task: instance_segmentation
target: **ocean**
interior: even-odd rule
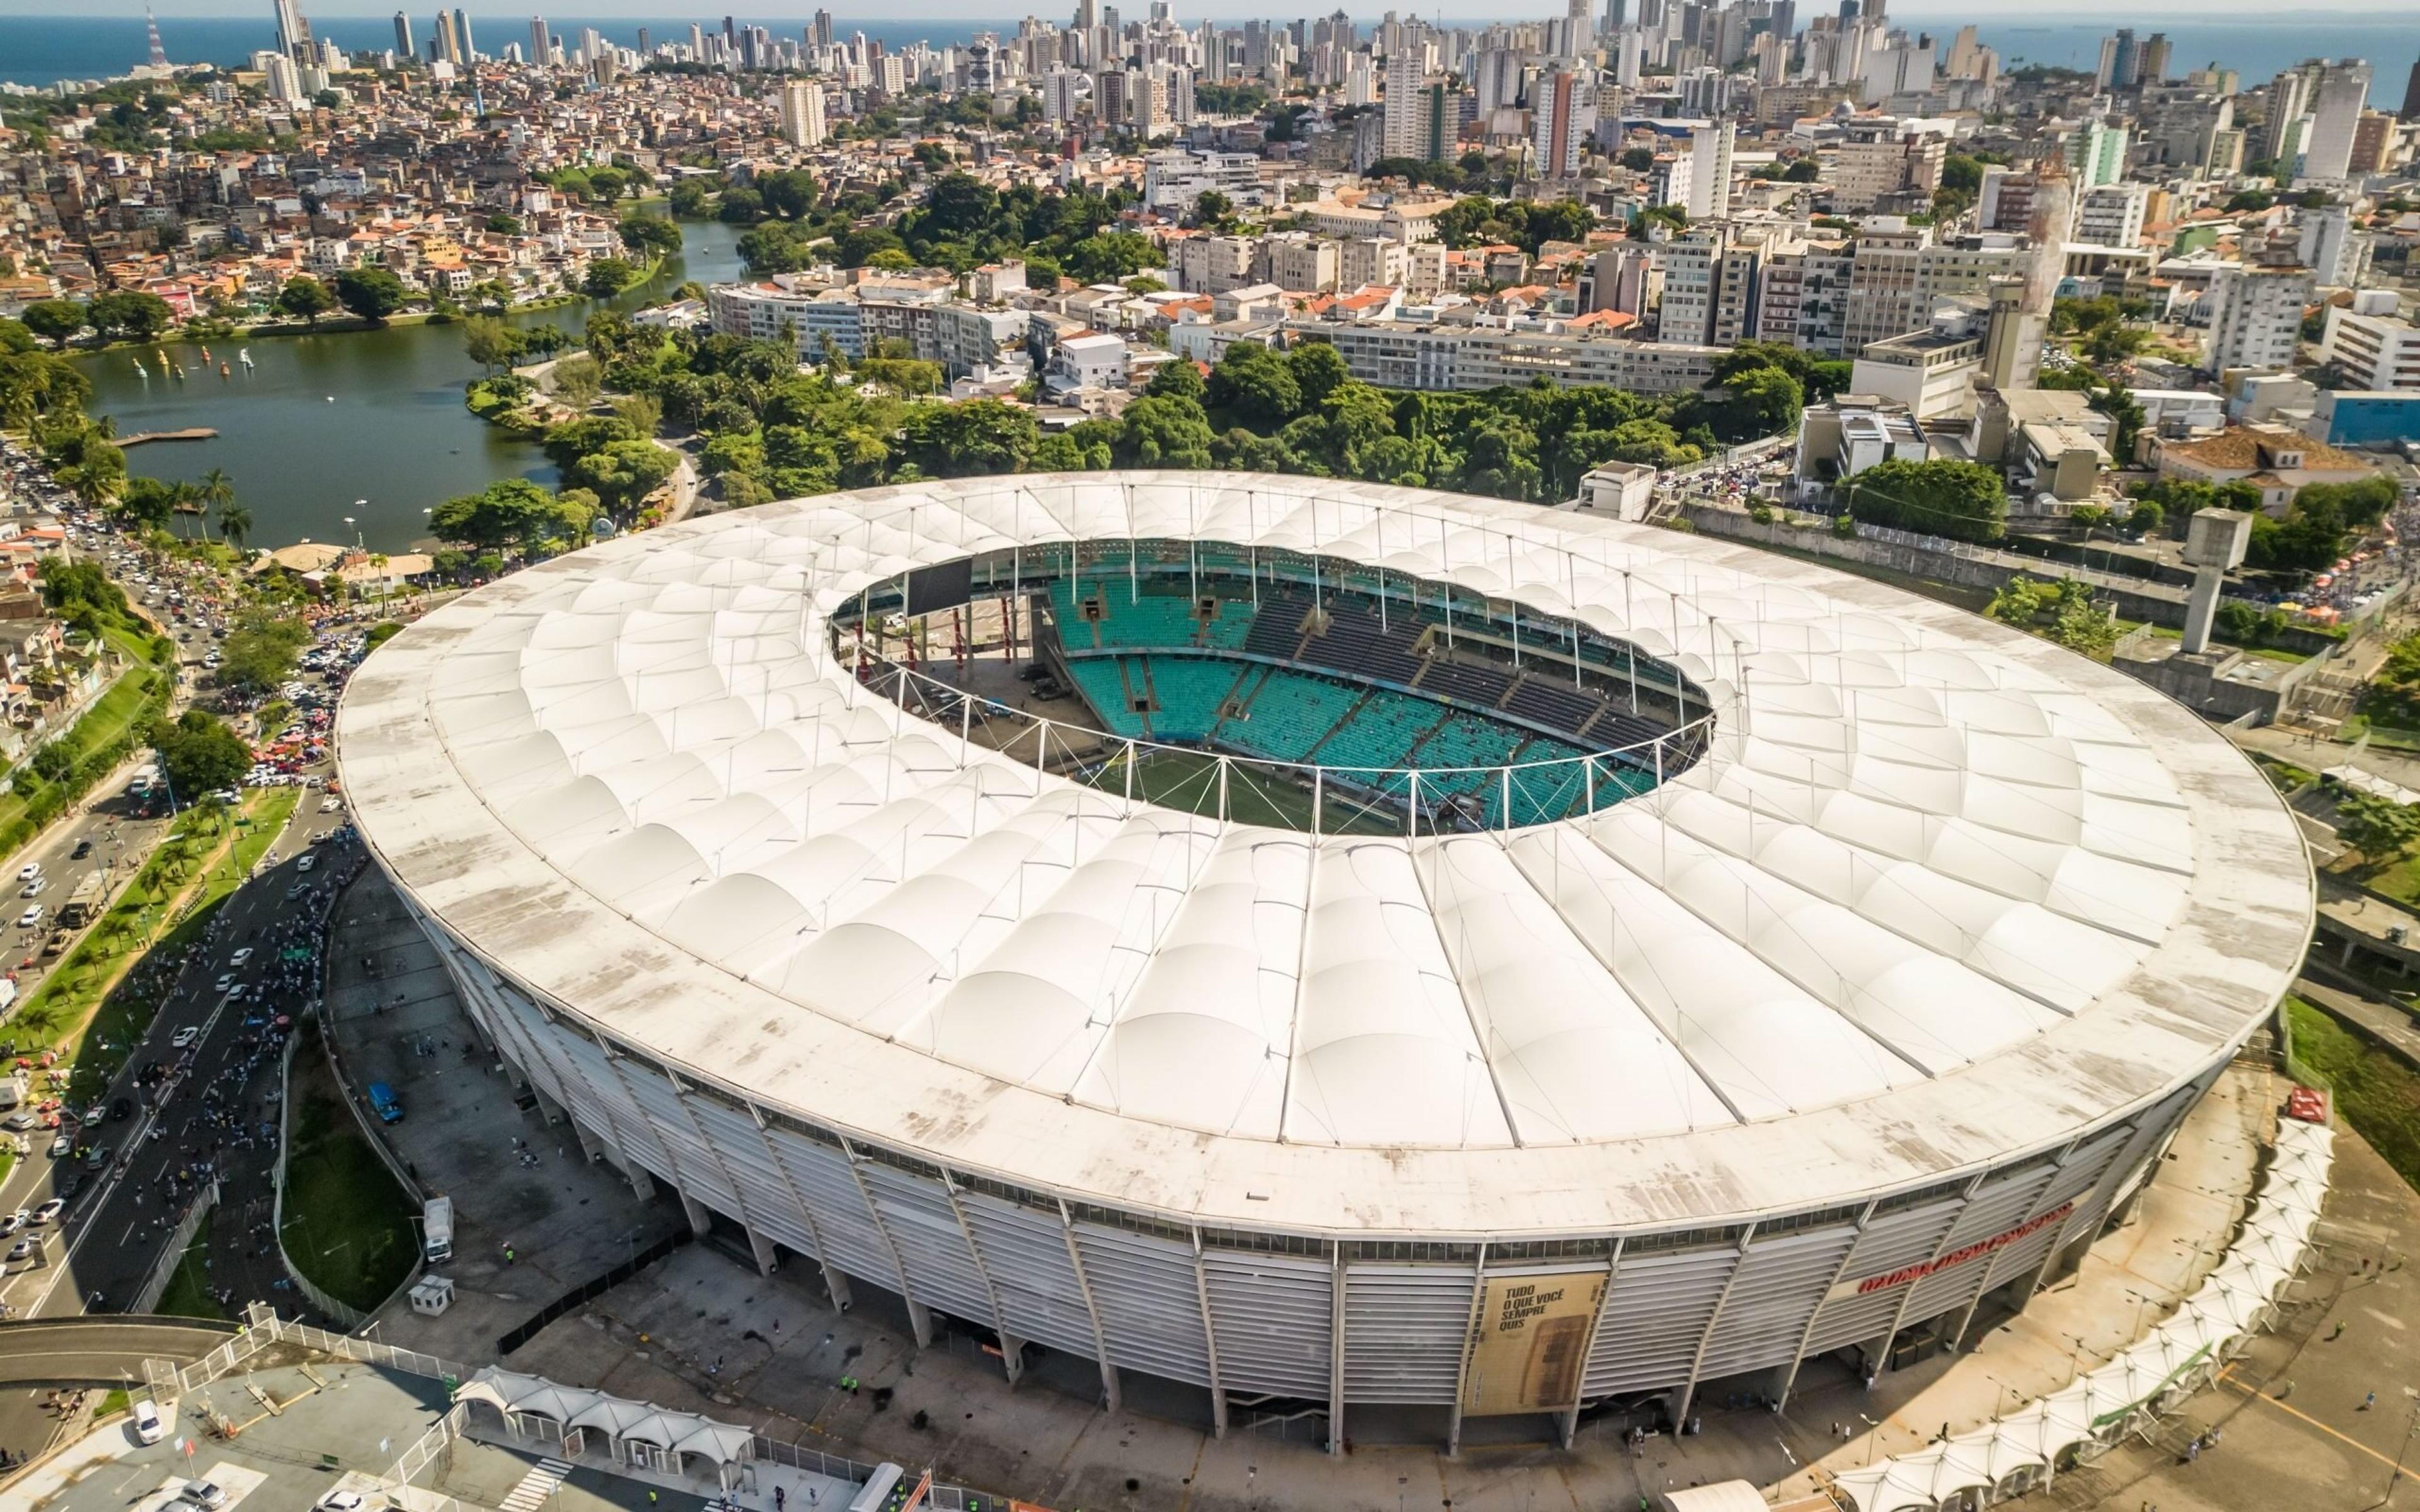
[[[2276,22],[2222,21],[2120,13],[2087,23],[2002,16],[1978,17],[1982,37],[2011,68],[2033,62],[2088,69],[2096,65],[2102,36],[2118,25],[2165,33],[2173,39],[2172,69],[2178,73],[2213,62],[2239,70],[2248,85],[2306,57],[2366,57],[2373,66],[2372,104],[2397,110],[2420,44],[2420,27],[2378,16],[2319,11]],[[0,14],[0,81],[34,85],[120,74],[147,57],[144,23],[140,17]],[[171,61],[238,65],[274,40],[270,4],[261,0],[256,15],[160,20],[163,41]],[[861,31],[891,49],[922,39],[938,46],[960,42],[980,29],[1014,30],[1004,12],[994,21],[837,19],[842,35]],[[721,14],[644,23],[626,16],[601,20],[549,15],[551,31],[572,38],[591,24],[612,41],[633,46],[643,24],[654,39],[685,38],[691,21],[719,29]],[[392,46],[392,21],[380,17],[314,17],[314,29],[351,50]],[[496,53],[527,36],[528,11],[472,13],[473,37],[483,51]],[[805,23],[802,14],[772,19],[740,18],[782,36],[799,37]],[[1944,39],[1956,30],[1956,22],[1931,14],[1907,22]],[[406,2],[424,48],[434,9]],[[1541,15],[1559,8],[1542,0],[1531,8]]]

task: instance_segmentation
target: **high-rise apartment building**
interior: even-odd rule
[[[548,25],[541,16],[533,15],[529,23],[530,48],[528,57],[533,66],[543,68],[550,64],[551,56],[551,40]]]
[[[822,85],[809,81],[791,80],[783,83],[779,97],[781,129],[785,141],[794,147],[811,147],[822,145],[826,138],[825,104]]]
[[[395,48],[399,60],[409,61],[416,57],[416,48],[408,15],[399,9],[394,16]]]
[[[1585,146],[1596,125],[1596,85],[1580,69],[1558,67],[1539,76],[1532,91],[1532,144],[1537,172],[1544,179],[1577,177]]]
[[[2205,347],[2202,368],[2213,375],[2232,370],[2280,371],[2290,368],[2295,359],[2304,310],[2313,300],[2316,286],[2311,270],[2298,266],[2226,265],[2218,269],[2206,298],[2211,308],[2211,332]]]
[[[1384,101],[1384,155],[1389,157],[1426,159],[1430,132],[1427,113],[1429,96],[1426,87],[1425,44],[1408,39],[1387,57]]]
[[[2371,74],[2370,66],[2364,60],[2350,59],[2331,64],[2323,70],[2312,109],[2312,127],[2304,145],[2300,177],[2335,180],[2348,175],[2357,125],[2366,103]]]

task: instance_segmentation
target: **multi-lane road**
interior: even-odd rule
[[[211,1158],[221,1182],[222,1209],[213,1225],[213,1285],[231,1287],[238,1301],[278,1297],[272,1284],[284,1276],[273,1248],[252,1226],[267,1219],[274,1136],[278,1057],[262,1020],[295,1013],[317,981],[258,996],[281,971],[271,935],[296,918],[324,916],[334,878],[350,859],[318,840],[346,823],[341,810],[323,812],[324,794],[311,788],[267,853],[260,873],[222,903],[209,946],[175,978],[146,1032],[99,1101],[130,1104],[131,1116],[87,1126],[77,1139],[111,1150],[101,1166],[51,1154],[53,1134],[38,1129],[26,1136],[30,1149],[0,1182],[0,1217],[38,1208],[68,1184],[75,1188],[58,1222],[0,1237],[0,1255],[28,1234],[39,1242],[35,1255],[0,1265],[0,1303],[12,1317],[52,1317],[128,1307],[150,1273],[191,1188],[169,1196],[164,1179]],[[51,881],[40,896],[52,916],[93,869],[108,868],[115,886],[140,868],[168,821],[133,818],[122,772],[98,790],[86,811],[62,822],[8,861],[6,878],[35,862]],[[35,955],[34,967],[19,969],[20,992],[29,995],[63,955],[44,961],[36,954],[48,930],[20,930],[5,912],[0,942],[12,967]],[[164,1101],[154,1106],[134,1080],[145,1067],[162,1063],[183,1066]],[[209,640],[192,626],[178,625],[180,684],[188,686]],[[211,1088],[234,1118],[213,1124],[203,1112]],[[230,973],[246,987],[236,1000],[217,983]],[[249,944],[254,952],[240,969],[230,966],[232,953]]]

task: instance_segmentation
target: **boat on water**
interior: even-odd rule
[[[256,365],[249,357],[248,348],[240,348],[238,356],[239,363],[247,368],[251,368]]]
[[[224,378],[231,378],[231,369],[230,364],[225,362],[221,362],[218,368],[220,376]]]
[[[204,364],[207,366],[211,361],[210,351],[207,345],[201,345],[200,349]]]
[[[147,384],[150,374],[138,358],[133,358],[132,363],[141,378]]]

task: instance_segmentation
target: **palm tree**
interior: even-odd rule
[[[173,517],[176,521],[179,535],[185,534],[182,519],[190,516],[200,516],[206,506],[201,502],[202,491],[194,483],[179,481],[169,485],[169,501]]]
[[[223,469],[213,467],[208,471],[200,481],[200,494],[207,510],[214,510],[222,515],[237,497],[231,480]],[[206,512],[203,520],[206,541],[208,537],[209,517]]]
[[[240,550],[253,525],[253,518],[248,509],[239,503],[228,501],[219,507],[219,527],[224,537]]]

